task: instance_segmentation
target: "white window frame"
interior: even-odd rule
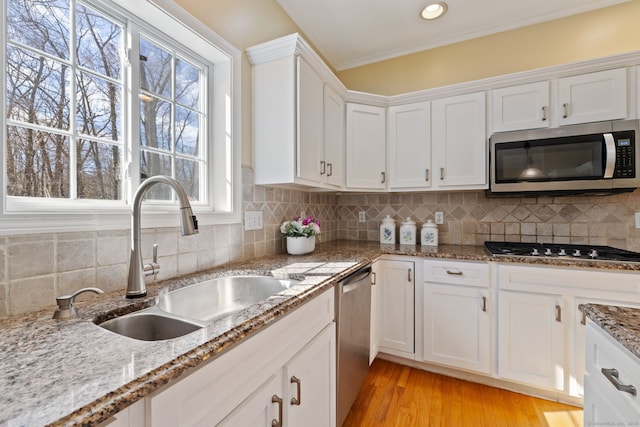
[[[141,23],[151,29],[172,28],[171,34],[165,34],[214,64],[214,70],[209,71],[207,93],[214,95],[209,97],[208,116],[210,123],[208,137],[207,157],[209,180],[207,184],[207,204],[196,203],[192,206],[200,225],[239,223],[241,207],[241,127],[240,122],[241,52],[171,0],[82,0],[98,10],[112,10]],[[47,209],[42,211],[26,210],[31,205],[12,202],[10,211],[7,207],[6,184],[6,172],[0,175],[0,187],[2,191],[2,211],[0,215],[0,235],[25,234],[76,231],[88,231],[130,228],[131,202],[137,184],[131,177],[139,177],[139,145],[128,144],[125,148],[123,163],[129,165],[124,192],[125,201],[77,201],[65,199],[59,203],[47,203]],[[143,206],[143,227],[166,227],[178,225],[177,205],[150,201]],[[2,100],[0,120],[3,141],[6,137],[6,31],[0,34],[1,79],[0,96]],[[131,141],[134,126],[139,126],[139,120],[131,120],[124,137]],[[138,110],[128,103],[133,101],[131,96],[125,96],[124,115]],[[6,28],[6,0],[0,0],[2,8],[1,20],[2,28]],[[126,42],[131,51],[131,58],[138,58],[139,46]],[[125,67],[125,81],[132,82],[131,67]],[[0,157],[5,172],[6,153],[3,148]]]

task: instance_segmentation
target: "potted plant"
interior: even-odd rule
[[[315,245],[316,235],[320,234],[320,221],[311,215],[304,218],[297,217],[290,221],[288,220],[283,223],[280,228],[281,233],[286,237],[287,252],[292,255],[300,255],[310,253],[315,249]]]

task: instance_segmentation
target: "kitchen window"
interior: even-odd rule
[[[108,219],[116,228],[128,214],[130,202],[137,187],[145,178],[156,175],[171,175],[183,185],[202,223],[235,222],[239,215],[239,170],[235,92],[238,52],[168,0],[137,2],[118,0],[106,2],[70,0],[1,0],[4,12],[3,57],[6,65],[2,70],[4,82],[3,147],[3,214],[0,220],[0,230],[27,222],[35,214],[64,229],[65,218],[91,215],[94,225]],[[174,218],[175,196],[169,187],[156,186],[147,193],[147,210]],[[162,215],[153,215],[155,226],[163,225]],[[192,22],[195,29],[183,23]]]

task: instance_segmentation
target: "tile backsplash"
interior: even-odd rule
[[[158,243],[160,274],[155,280],[161,280],[236,261],[283,252],[285,248],[279,229],[281,223],[302,213],[314,215],[322,221],[322,242],[337,239],[378,241],[380,221],[389,213],[398,225],[409,215],[419,226],[440,211],[444,212],[444,224],[439,226],[439,239],[442,244],[480,245],[486,240],[533,241],[603,244],[640,252],[640,230],[635,230],[633,216],[640,208],[640,191],[614,196],[552,198],[503,198],[487,199],[482,191],[367,194],[311,192],[253,185],[253,170],[243,167],[243,219],[245,211],[262,211],[263,229],[246,231],[242,224],[201,226],[199,234],[181,238],[178,228],[164,228],[142,229],[143,257],[150,260],[152,243]],[[122,290],[123,296],[126,286],[130,232],[126,229],[85,233],[55,233],[0,237],[0,318],[51,307],[52,313],[55,305],[55,296],[73,292],[83,287],[94,286],[107,291]],[[365,212],[365,222],[359,222],[359,212]],[[80,297],[90,299],[93,293]]]
[[[640,231],[634,228],[634,213],[640,210],[640,189],[631,193],[606,196],[507,198],[487,198],[483,191],[444,192],[388,194],[345,194],[338,196],[338,233],[341,238],[375,241],[379,240],[379,223],[388,214],[395,219],[398,227],[403,219],[410,216],[420,226],[429,219],[434,219],[435,212],[444,212],[444,224],[439,225],[439,242],[444,244],[481,245],[487,240],[526,242],[545,242],[608,245],[640,252]],[[365,211],[366,223],[358,222],[360,211]]]

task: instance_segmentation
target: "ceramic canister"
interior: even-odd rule
[[[388,215],[381,221],[380,228],[380,243],[385,244],[395,244],[396,240],[395,235],[395,226],[396,228],[395,220]]]
[[[400,228],[400,244],[411,245],[416,245],[416,224],[409,216],[403,222]]]
[[[436,224],[432,220],[428,220],[427,222],[423,224],[421,231],[421,245],[426,246],[438,246],[438,228]]]

